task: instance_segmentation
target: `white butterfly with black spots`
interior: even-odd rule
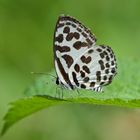
[[[54,37],[54,51],[55,67],[57,75],[56,84],[61,85],[61,86],[71,90],[78,88],[81,89],[81,88],[96,91],[103,91],[102,87],[111,83],[113,79],[117,72],[116,73],[117,68],[116,59],[114,54],[112,50],[109,46],[101,45],[95,45],[96,41],[96,38],[94,34],[80,22],[74,18],[69,16],[60,16],[58,19],[55,30]]]

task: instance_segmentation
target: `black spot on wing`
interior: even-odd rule
[[[102,52],[102,49],[99,48],[95,49],[99,52]]]
[[[77,73],[80,72],[80,66],[77,64],[75,64],[74,68]]]
[[[95,86],[95,82],[91,82],[90,85],[90,87],[94,87]]]
[[[107,80],[107,76],[105,75],[103,78],[103,80]]]
[[[86,77],[82,80],[86,83],[89,81],[89,77]]]
[[[87,38],[87,34],[84,32],[82,32],[82,35],[86,38]]]
[[[109,54],[105,51],[103,51],[104,56],[105,55],[107,55]]]
[[[63,31],[63,33],[69,33],[70,32],[70,28],[67,26],[66,26]]]
[[[68,41],[71,41],[73,38],[73,33],[68,33],[66,37],[67,42]]]
[[[70,47],[66,46],[63,46],[55,45],[55,49],[57,52],[57,50],[62,53],[65,52],[69,52],[70,51]]]
[[[100,56],[103,60],[104,56],[104,53],[100,53]]]
[[[71,22],[66,22],[66,25],[71,25]]]
[[[114,61],[111,61],[111,65],[114,66],[115,62],[114,64]]]
[[[73,35],[75,38],[76,39],[78,40],[80,38],[80,34],[76,32],[74,32]]]
[[[87,52],[90,54],[94,52],[94,51],[95,50],[91,49]]]
[[[109,65],[111,64],[107,63],[104,65],[108,68],[111,66]]]
[[[81,88],[85,89],[87,87],[83,84],[81,84]]]
[[[90,69],[85,65],[81,67],[83,68],[83,70],[87,73],[89,74],[90,73]]]
[[[110,58],[107,54],[106,59],[106,61],[110,61]]]
[[[68,67],[69,69],[70,67],[73,63],[74,62],[73,58],[69,55],[66,54],[61,57],[65,60]]]
[[[56,38],[55,36],[55,41],[58,41],[60,44],[62,42],[64,38],[63,39],[63,34],[59,34]]]
[[[85,72],[81,71],[80,70],[81,77],[84,78],[85,76]]]
[[[97,81],[99,82],[101,79],[101,72],[99,71],[96,72]]]
[[[111,71],[111,73],[115,74],[116,72],[115,68],[112,68]]]
[[[106,69],[105,72],[107,75],[109,73],[109,69]]]
[[[70,25],[75,28],[76,28],[76,25],[73,23]]]
[[[88,47],[88,44],[86,42],[76,41],[73,45],[74,48],[78,50],[82,47]]]
[[[79,86],[79,83],[77,79],[76,74],[75,72],[72,72],[72,74],[75,85]]]
[[[90,47],[93,43],[89,38],[86,38],[86,40]]]
[[[90,56],[86,57],[84,55],[80,58],[82,62],[87,64],[91,62],[91,57]]]
[[[82,32],[81,28],[77,28],[77,31]]]
[[[101,70],[104,70],[105,69],[104,62],[101,60],[99,60],[98,63],[100,64]]]

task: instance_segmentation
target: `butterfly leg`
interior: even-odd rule
[[[76,90],[78,94],[79,96],[80,94],[80,92],[77,88]]]
[[[54,96],[56,97],[54,98],[59,98],[59,99],[63,98],[63,92],[61,87],[57,87],[56,90],[56,92]]]
[[[55,99],[56,97],[57,99],[57,94],[59,97],[59,92],[60,94],[58,87],[56,87]]]
[[[61,87],[61,97],[59,97],[63,99],[63,94],[64,96],[63,92],[64,94],[63,89],[65,88]]]

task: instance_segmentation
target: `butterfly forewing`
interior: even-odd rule
[[[71,66],[77,58],[78,57],[80,56],[78,55],[83,53],[94,44],[95,44],[96,39],[94,35],[92,35],[92,34],[89,29],[88,29],[78,21],[75,19],[71,17],[67,16],[60,16],[57,22],[55,31],[54,36],[54,47],[55,65],[57,74],[60,80],[63,84],[69,84],[70,82],[70,80],[68,76],[68,73]]]

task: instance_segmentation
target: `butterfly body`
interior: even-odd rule
[[[107,46],[103,45],[95,45],[96,41],[96,38],[94,34],[81,23],[77,20],[76,19],[69,16],[60,16],[57,22],[55,31],[54,36],[54,51],[55,65],[57,76],[56,84],[60,85],[65,88],[72,90],[77,88],[82,89],[80,88],[96,91],[102,91],[102,87],[111,83],[113,79],[113,78],[116,74],[117,65],[115,56],[111,48]]]

